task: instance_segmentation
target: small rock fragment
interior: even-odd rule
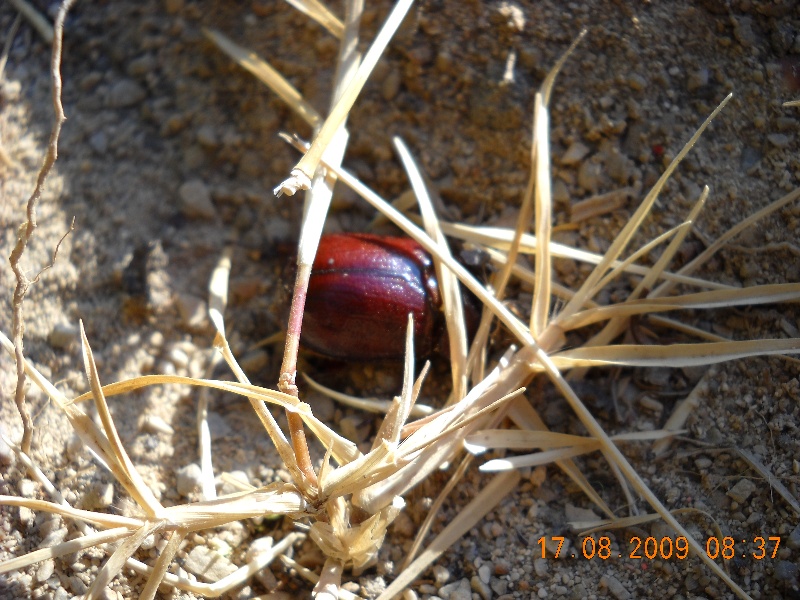
[[[609,575],[605,575],[601,578],[600,585],[607,587],[612,596],[620,600],[628,600],[632,595],[627,591],[620,581],[614,577]]]
[[[206,303],[203,299],[188,293],[177,293],[175,297],[175,304],[177,308],[182,322],[185,327],[192,328],[197,328],[201,327],[206,323],[207,311],[207,307]]]
[[[18,490],[21,497],[26,498],[32,498],[36,496],[39,486],[33,481],[29,479],[21,479],[18,484]]]
[[[401,75],[398,69],[393,69],[388,74],[381,84],[381,92],[384,100],[389,101],[393,100],[397,95],[400,89],[401,83]]]
[[[12,465],[15,459],[15,454],[12,448],[5,442],[4,438],[7,434],[1,423],[0,426],[0,465],[7,466]]]
[[[470,583],[468,579],[465,578],[446,585],[439,589],[439,596],[445,600],[472,600],[472,593]]]
[[[79,339],[79,328],[72,324],[60,323],[55,325],[48,336],[48,342],[52,348],[65,350],[68,349],[74,344],[78,343]]]
[[[204,546],[197,546],[189,552],[183,565],[184,569],[208,581],[218,581],[228,575],[236,571],[236,566],[231,563],[227,558],[219,553]]]
[[[744,503],[756,489],[756,485],[750,479],[742,478],[728,491],[728,494],[732,499],[740,504]]]
[[[562,156],[560,161],[562,165],[573,165],[577,164],[585,158],[590,153],[590,148],[578,141],[572,143]]]
[[[796,549],[800,548],[800,525],[799,525],[789,534],[787,542],[788,547],[792,549]]]
[[[212,201],[211,194],[208,188],[203,181],[196,179],[185,182],[179,189],[178,192],[180,200],[182,213],[188,218],[206,219],[210,220],[216,218],[216,209]]]
[[[48,580],[53,573],[55,565],[53,559],[47,559],[40,564],[37,570],[35,575],[35,579],[38,583],[42,583]]]
[[[137,105],[146,97],[146,90],[135,81],[127,78],[120,80],[113,84],[109,91],[108,98],[108,105],[112,108],[125,108]]]
[[[694,92],[708,85],[709,81],[709,68],[703,67],[689,74],[686,85],[687,85],[687,91]]]
[[[767,139],[771,144],[777,148],[782,149],[788,147],[791,141],[788,135],[778,133],[768,134]]]
[[[483,563],[478,569],[478,575],[483,582],[488,584],[490,582],[493,569],[491,563]]]
[[[775,564],[774,573],[776,579],[784,581],[792,580],[798,576],[798,565],[793,562],[785,560],[780,560]]]
[[[450,577],[450,572],[444,567],[440,565],[435,565],[432,570],[437,587],[441,587],[449,581]]]
[[[176,474],[176,489],[181,496],[186,496],[198,489],[202,480],[202,472],[199,466],[195,462],[179,469]]]
[[[480,577],[474,575],[470,580],[471,587],[473,591],[477,593],[481,596],[482,600],[489,600],[492,596],[492,591],[488,584],[482,581]]]
[[[628,79],[628,84],[630,88],[636,91],[641,91],[647,86],[647,82],[645,78],[637,74],[632,74]]]
[[[146,433],[161,433],[170,435],[174,433],[174,429],[162,418],[156,415],[145,415],[141,422],[141,430]]]

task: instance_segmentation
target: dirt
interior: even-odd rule
[[[335,40],[286,3],[169,1],[78,3],[67,20],[63,72],[65,115],[59,159],[39,208],[39,226],[23,262],[30,274],[44,267],[74,216],[75,229],[62,244],[57,262],[31,289],[25,304],[25,355],[70,398],[87,390],[76,327],[82,319],[105,383],[148,373],[204,374],[214,336],[203,311],[209,276],[226,243],[235,247],[227,329],[254,382],[269,386],[277,382],[280,346],[251,351],[253,343],[282,329],[290,250],[299,230],[300,199],[274,197],[271,189],[286,177],[298,155],[276,137],[279,131],[311,133],[277,98],[203,37],[201,27],[212,27],[270,60],[320,112],[326,113],[336,51]],[[420,161],[451,218],[477,224],[512,224],[527,180],[532,98],[547,72],[584,27],[589,34],[564,66],[551,99],[552,151],[559,238],[582,247],[603,251],[667,164],[716,105],[731,91],[735,95],[670,181],[640,241],[680,223],[705,184],[712,190],[683,261],[730,226],[799,185],[797,109],[781,105],[800,96],[800,9],[793,0],[645,3],[624,1],[452,2],[417,2],[351,114],[347,167],[387,199],[403,193],[408,182],[392,149],[391,136],[401,135]],[[614,409],[609,373],[597,373],[580,390],[610,433],[659,428],[676,404],[704,377],[705,392],[683,438],[658,460],[644,443],[622,448],[667,507],[696,509],[680,518],[702,543],[719,530],[736,541],[736,557],[723,562],[731,577],[754,598],[800,598],[800,516],[736,450],[747,450],[797,499],[800,476],[800,394],[797,363],[775,357],[734,361],[706,371],[616,372],[636,389],[633,406]],[[555,467],[523,472],[523,483],[413,585],[417,596],[465,597],[471,592],[510,598],[734,597],[697,559],[633,559],[631,538],[670,537],[661,524],[597,534],[613,540],[611,558],[585,558],[583,536],[568,526],[594,507]],[[8,257],[44,152],[52,118],[47,46],[24,21],[12,45],[0,88],[0,146],[9,160],[0,163],[2,254]],[[121,438],[146,481],[164,504],[187,501],[176,488],[177,470],[197,461],[193,390],[158,387],[111,401]],[[66,418],[32,386],[27,399],[37,422],[32,456],[72,504],[123,512],[128,501],[112,481],[75,442]],[[702,274],[733,286],[800,281],[799,205],[794,203],[739,237]],[[215,397],[212,418],[216,470],[241,472],[252,482],[268,482],[281,475],[279,460],[245,402]],[[66,598],[83,593],[104,556],[91,552],[0,577],[0,598]],[[799,337],[800,311],[792,304],[683,314],[685,321],[732,338]],[[409,495],[407,512],[385,544],[377,567],[352,580],[351,590],[371,597],[394,577],[412,535],[444,480],[442,474]],[[1,507],[0,557],[19,556],[70,524],[14,508]],[[358,394],[392,396],[400,370],[366,365],[332,376],[329,367],[311,359],[306,368]],[[375,214],[350,191],[338,188],[327,230],[365,230]],[[277,588],[303,598],[311,587],[278,565],[227,596],[240,599]],[[605,500],[621,516],[631,509],[604,461],[594,454],[578,462]],[[251,538],[291,530],[291,523],[260,520],[216,533],[232,543],[231,560],[240,562]],[[0,358],[1,422],[3,433],[18,442],[22,430],[13,404],[14,362],[5,354]],[[553,429],[583,432],[561,399],[544,385],[527,392]],[[613,211],[570,226],[571,207],[582,199],[628,187],[632,196]],[[38,494],[7,448],[1,453],[0,494]],[[306,391],[316,413],[368,435],[373,422]],[[437,517],[437,531],[489,480],[474,469]],[[106,597],[136,598],[144,580],[127,570]],[[369,5],[362,33],[368,41],[383,21],[388,3]],[[542,560],[541,539],[567,537],[566,557]],[[580,280],[584,267],[561,262],[557,274],[566,285]],[[14,278],[7,264],[0,271],[0,286],[9,308]],[[0,6],[0,27],[4,41],[16,14],[7,2]],[[309,543],[293,551],[311,565],[317,559]],[[11,310],[0,312],[0,328],[10,335]],[[574,162],[567,151],[583,144],[587,154]],[[767,540],[767,556],[757,561],[758,537]],[[206,540],[199,537],[179,553],[180,560]],[[53,16],[55,3],[37,2],[38,9]]]

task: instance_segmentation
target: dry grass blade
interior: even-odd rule
[[[0,504],[11,506],[26,506],[33,510],[42,511],[72,519],[87,522],[99,526],[115,528],[124,527],[130,530],[140,527],[142,523],[141,519],[95,512],[87,510],[77,509],[72,507],[41,500],[20,498],[13,496],[0,496]]]
[[[793,493],[776,477],[772,473],[751,451],[743,448],[736,448],[737,453],[766,481],[770,488],[775,490],[794,510],[796,515],[800,516],[800,504]]]
[[[465,449],[474,454],[479,454],[491,449],[512,449],[516,450],[538,448],[543,449],[573,446],[581,446],[592,447],[596,445],[596,441],[591,438],[576,435],[547,431],[493,429],[487,429],[468,436],[465,440]],[[676,435],[678,432],[665,431],[635,432],[610,436],[612,441],[648,441]]]
[[[321,579],[318,575],[309,569],[301,565],[288,556],[282,554],[279,559],[288,567],[296,571],[297,573],[310,582],[316,584]],[[338,591],[338,598],[341,600],[361,600],[361,597],[341,588]]]
[[[275,189],[275,193],[279,196],[283,194],[292,195],[300,190],[309,189],[313,177],[326,149],[345,120],[357,97],[414,0],[401,0],[396,3],[382,28],[364,58],[348,87],[329,114],[311,146],[300,161],[291,171],[291,177]]]
[[[513,244],[514,232],[509,229],[494,227],[478,227],[460,224],[442,223],[442,229],[447,235],[502,251],[508,251],[509,247]],[[550,242],[550,252],[553,257],[567,258],[590,264],[599,264],[604,258],[600,255],[554,242]],[[729,289],[731,286],[678,274],[664,272],[661,277],[667,281],[704,289]],[[538,245],[535,236],[526,233],[520,240],[520,252],[527,254],[536,254]],[[644,276],[650,272],[650,267],[632,264],[624,269],[626,273]],[[614,268],[624,265],[623,261],[613,261],[609,264]],[[583,304],[590,301],[591,297],[587,294]]]
[[[570,218],[569,223],[574,224],[616,211],[624,207],[636,193],[635,188],[627,187],[601,194],[573,203],[570,208]]]
[[[331,389],[318,383],[305,373],[301,373],[303,379],[311,388],[340,403],[363,411],[384,414],[391,408],[393,402],[374,398],[361,398],[345,394]],[[423,417],[433,414],[435,411],[432,407],[425,405],[416,403],[411,407],[410,416],[415,417]]]
[[[679,164],[688,153],[714,118],[718,115],[733,96],[729,94],[702,124],[673,160],[647,195],[618,236],[614,240],[601,261],[584,282],[574,298],[568,303],[563,312],[567,316],[577,311],[587,297],[591,297],[591,292],[605,273],[618,258],[630,242],[633,236],[638,230],[645,218],[652,208],[659,194],[669,178]]]
[[[696,257],[679,270],[679,274],[690,274],[706,262],[729,241],[744,231],[752,227],[759,221],[788,205],[800,199],[800,187],[749,216],[734,226],[717,239],[708,247]],[[652,292],[651,297],[668,295],[677,282],[665,281]]]
[[[516,430],[484,430],[465,439],[465,448],[473,454],[479,454],[491,449],[502,449],[521,450],[535,448],[541,448],[542,452],[491,460],[480,467],[480,471],[491,472],[506,471],[512,469],[544,465],[565,460],[599,450],[601,446],[599,441],[588,437],[562,434],[546,431]],[[613,442],[655,441],[673,437],[681,432],[661,431],[634,432],[609,436]]]
[[[148,517],[158,518],[162,509],[161,505],[146,485],[128,456],[119,437],[109,411],[99,378],[95,362],[81,321],[80,331],[84,364],[97,411],[113,455],[107,455],[103,457],[106,463],[117,467],[114,471],[115,476],[146,513]]]
[[[285,1],[299,11],[305,14],[320,24],[334,36],[338,39],[342,38],[344,34],[344,25],[323,3],[318,0],[287,0]]]
[[[536,354],[536,358],[556,387],[569,403],[571,407],[592,436],[600,442],[602,451],[610,464],[615,466],[632,486],[664,520],[674,530],[688,539],[691,550],[698,557],[741,598],[748,598],[747,594],[707,555],[699,544],[671,514],[647,485],[632,466],[613,443],[599,424],[580,400],[561,374],[556,366],[547,354],[539,350]]]
[[[151,600],[155,597],[156,593],[164,578],[172,561],[177,553],[188,532],[185,530],[174,530],[170,535],[166,546],[162,549],[150,574],[140,596],[140,600]]]
[[[794,301],[800,300],[800,284],[770,284],[768,285],[696,293],[664,298],[650,298],[639,300],[630,300],[609,306],[591,308],[577,313],[559,321],[559,325],[567,331],[607,320],[653,313],[686,309],[705,309],[725,307],[743,306]]]
[[[147,537],[159,529],[162,524],[158,523],[146,522],[142,527],[123,541],[116,549],[111,556],[105,563],[96,576],[85,596],[86,600],[100,598],[106,588],[111,582],[120,572],[125,565],[127,561],[140,546]]]
[[[467,394],[467,337],[461,292],[456,275],[446,268],[436,256],[434,260],[446,320],[451,368],[452,388],[449,405]],[[409,150],[400,138],[395,137],[393,141],[417,199],[426,232],[431,239],[438,244],[441,254],[452,258],[447,241],[442,231],[422,175]]]
[[[420,525],[413,542],[406,555],[401,566],[401,571],[407,569],[417,556],[423,543],[425,538],[429,532],[434,520],[437,516],[442,506],[449,495],[464,476],[467,470],[472,463],[473,457],[469,455],[463,457],[458,467],[454,470],[447,483],[442,489],[427,512],[425,519]]]
[[[204,583],[191,579],[174,575],[166,572],[163,577],[163,583],[178,589],[184,590],[210,598],[219,597],[229,591],[234,587],[243,583],[271,563],[285,552],[294,544],[305,537],[304,534],[296,533],[290,533],[268,551],[261,553],[236,571],[214,583]],[[141,575],[147,576],[153,573],[154,569],[134,559],[129,559],[125,565]]]
[[[379,597],[378,600],[390,600],[400,593],[434,561],[456,541],[461,537],[506,496],[517,484],[520,478],[519,472],[513,471],[496,476],[475,497],[424,550],[419,557],[406,568]]]
[[[314,128],[318,127],[322,122],[322,118],[315,108],[305,101],[301,93],[267,62],[255,53],[235,43],[220,32],[212,29],[203,29],[203,34],[221,50],[242,67],[247,70],[268,87],[305,121]]]
[[[737,341],[663,345],[621,345],[578,348],[557,353],[551,357],[554,364],[563,369],[592,366],[661,366],[677,368],[715,364],[748,357],[784,354],[800,353],[800,339],[767,339],[747,341]]]
[[[539,343],[548,346],[550,341],[540,339],[545,331],[550,312],[552,269],[550,250],[550,236],[552,228],[552,203],[550,189],[549,115],[544,101],[543,94],[536,94],[534,113],[534,143],[536,147],[535,158],[535,176],[536,180],[535,195],[535,204],[536,234],[540,247],[535,256],[535,269],[536,283],[534,291],[530,322],[530,331]]]
[[[62,556],[72,553],[76,553],[89,548],[116,541],[125,537],[130,534],[130,527],[117,527],[58,544],[52,547],[44,548],[29,553],[23,556],[8,560],[0,564],[0,574],[21,570],[29,566],[45,560]],[[0,497],[0,504],[12,506],[11,497]],[[20,502],[19,506],[26,506]]]
[[[593,504],[599,508],[612,519],[615,515],[599,494],[590,483],[585,475],[571,459],[556,461],[557,466],[569,476]],[[546,431],[547,427],[538,414],[529,402],[519,400],[511,403],[508,412],[508,416],[516,426],[523,430]]]
[[[54,37],[54,28],[44,16],[31,4],[25,0],[9,0],[9,3],[22,15],[26,18],[44,41],[48,45],[52,44]]]

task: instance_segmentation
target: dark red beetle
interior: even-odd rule
[[[432,258],[420,245],[408,238],[349,233],[322,236],[310,279],[302,326],[302,343],[305,348],[330,357],[346,360],[397,360],[404,356],[408,313],[414,317],[414,339],[417,357],[429,355],[441,337],[444,319],[441,310],[441,299]]]

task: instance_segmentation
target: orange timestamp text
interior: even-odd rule
[[[541,558],[578,558],[607,560],[615,558],[628,558],[634,560],[656,560],[685,559],[689,556],[690,546],[688,539],[682,535],[675,538],[666,536],[662,538],[633,536],[628,540],[628,546],[624,551],[615,545],[613,540],[608,536],[589,536],[582,538],[580,546],[567,553],[563,552],[566,538],[562,536],[542,537],[537,540],[541,552]],[[731,536],[719,537],[710,537],[706,539],[705,548],[706,555],[713,560],[721,559],[730,560],[738,556],[757,560],[774,559],[777,555],[780,544],[780,536],[756,536],[751,539],[735,538]]]

